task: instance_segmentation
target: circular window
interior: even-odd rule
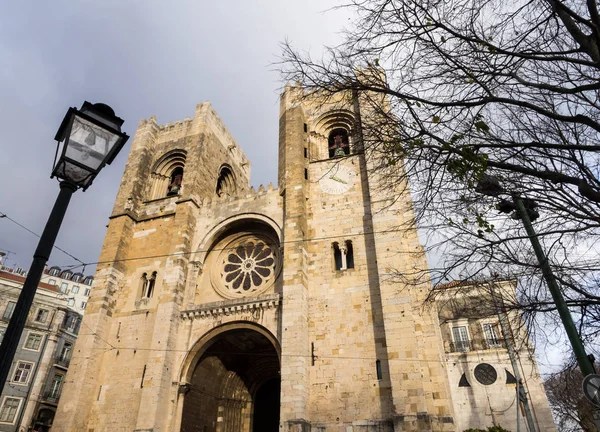
[[[281,267],[279,249],[276,242],[271,237],[252,234],[240,234],[223,240],[216,248],[218,255],[214,265],[211,277],[214,288],[223,296],[229,298],[259,294],[272,286]]]
[[[478,382],[484,385],[490,385],[494,383],[497,379],[497,373],[493,366],[489,364],[485,363],[481,363],[475,367],[474,375]]]

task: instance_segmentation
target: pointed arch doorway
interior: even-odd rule
[[[273,341],[262,332],[245,326],[220,332],[205,342],[192,363],[188,375],[189,389],[184,400],[181,421],[181,432],[277,432],[279,428],[280,390],[280,364],[278,352]]]

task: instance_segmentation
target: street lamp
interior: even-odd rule
[[[574,352],[576,359],[584,377],[595,373],[592,361],[586,354],[585,349],[572,319],[570,312],[544,252],[531,222],[540,216],[536,209],[537,205],[533,200],[523,198],[515,193],[510,193],[511,200],[502,199],[497,208],[503,213],[509,213],[514,212],[512,218],[521,219],[537,258],[540,268],[545,279]],[[476,191],[487,196],[498,197],[503,194],[508,194],[495,176],[484,175],[477,186]]]
[[[61,225],[73,192],[80,188],[85,191],[91,184],[101,169],[112,162],[130,136],[120,130],[123,122],[108,105],[99,103],[93,104],[85,101],[80,110],[70,107],[56,135],[57,147],[52,175],[60,180],[60,191],[40,239],[29,271],[0,347],[0,393],[5,385],[37,288]]]

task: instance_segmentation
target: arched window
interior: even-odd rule
[[[342,255],[341,251],[337,242],[336,242],[332,244],[334,261],[334,267],[336,271],[342,269]]]
[[[186,152],[183,150],[175,150],[166,154],[156,162],[151,174],[152,182],[149,199],[157,199],[169,196],[176,196],[181,194],[183,182],[183,178],[186,159]]]
[[[331,131],[329,135],[328,141],[328,145],[329,155],[330,158],[344,156],[350,154],[350,150],[349,139],[347,130],[340,128],[336,128]]]
[[[348,240],[347,239],[345,243],[346,247],[346,265],[347,269],[353,269],[354,267],[354,261],[353,252],[352,241]]]
[[[141,280],[142,290],[141,294],[141,298],[145,298],[148,299],[152,297],[154,292],[156,278],[158,273],[155,271],[149,277],[147,273],[143,273]]]
[[[354,262],[352,242],[350,240],[346,240],[341,246],[337,241],[332,244],[334,263],[334,267],[336,271],[341,271],[354,268]]]
[[[216,192],[217,196],[222,198],[227,197],[234,196],[236,191],[235,180],[233,174],[231,170],[228,166],[222,166],[219,172],[219,176],[217,181]]]
[[[167,196],[178,195],[180,191],[183,177],[183,167],[178,167],[173,170],[170,176],[170,183],[168,187]]]

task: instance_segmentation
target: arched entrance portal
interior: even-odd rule
[[[222,332],[209,341],[209,346],[200,357],[191,376],[189,391],[185,396],[182,415],[181,432],[277,432],[279,423],[280,367],[278,354],[271,341],[261,333],[247,328],[241,328]]]

